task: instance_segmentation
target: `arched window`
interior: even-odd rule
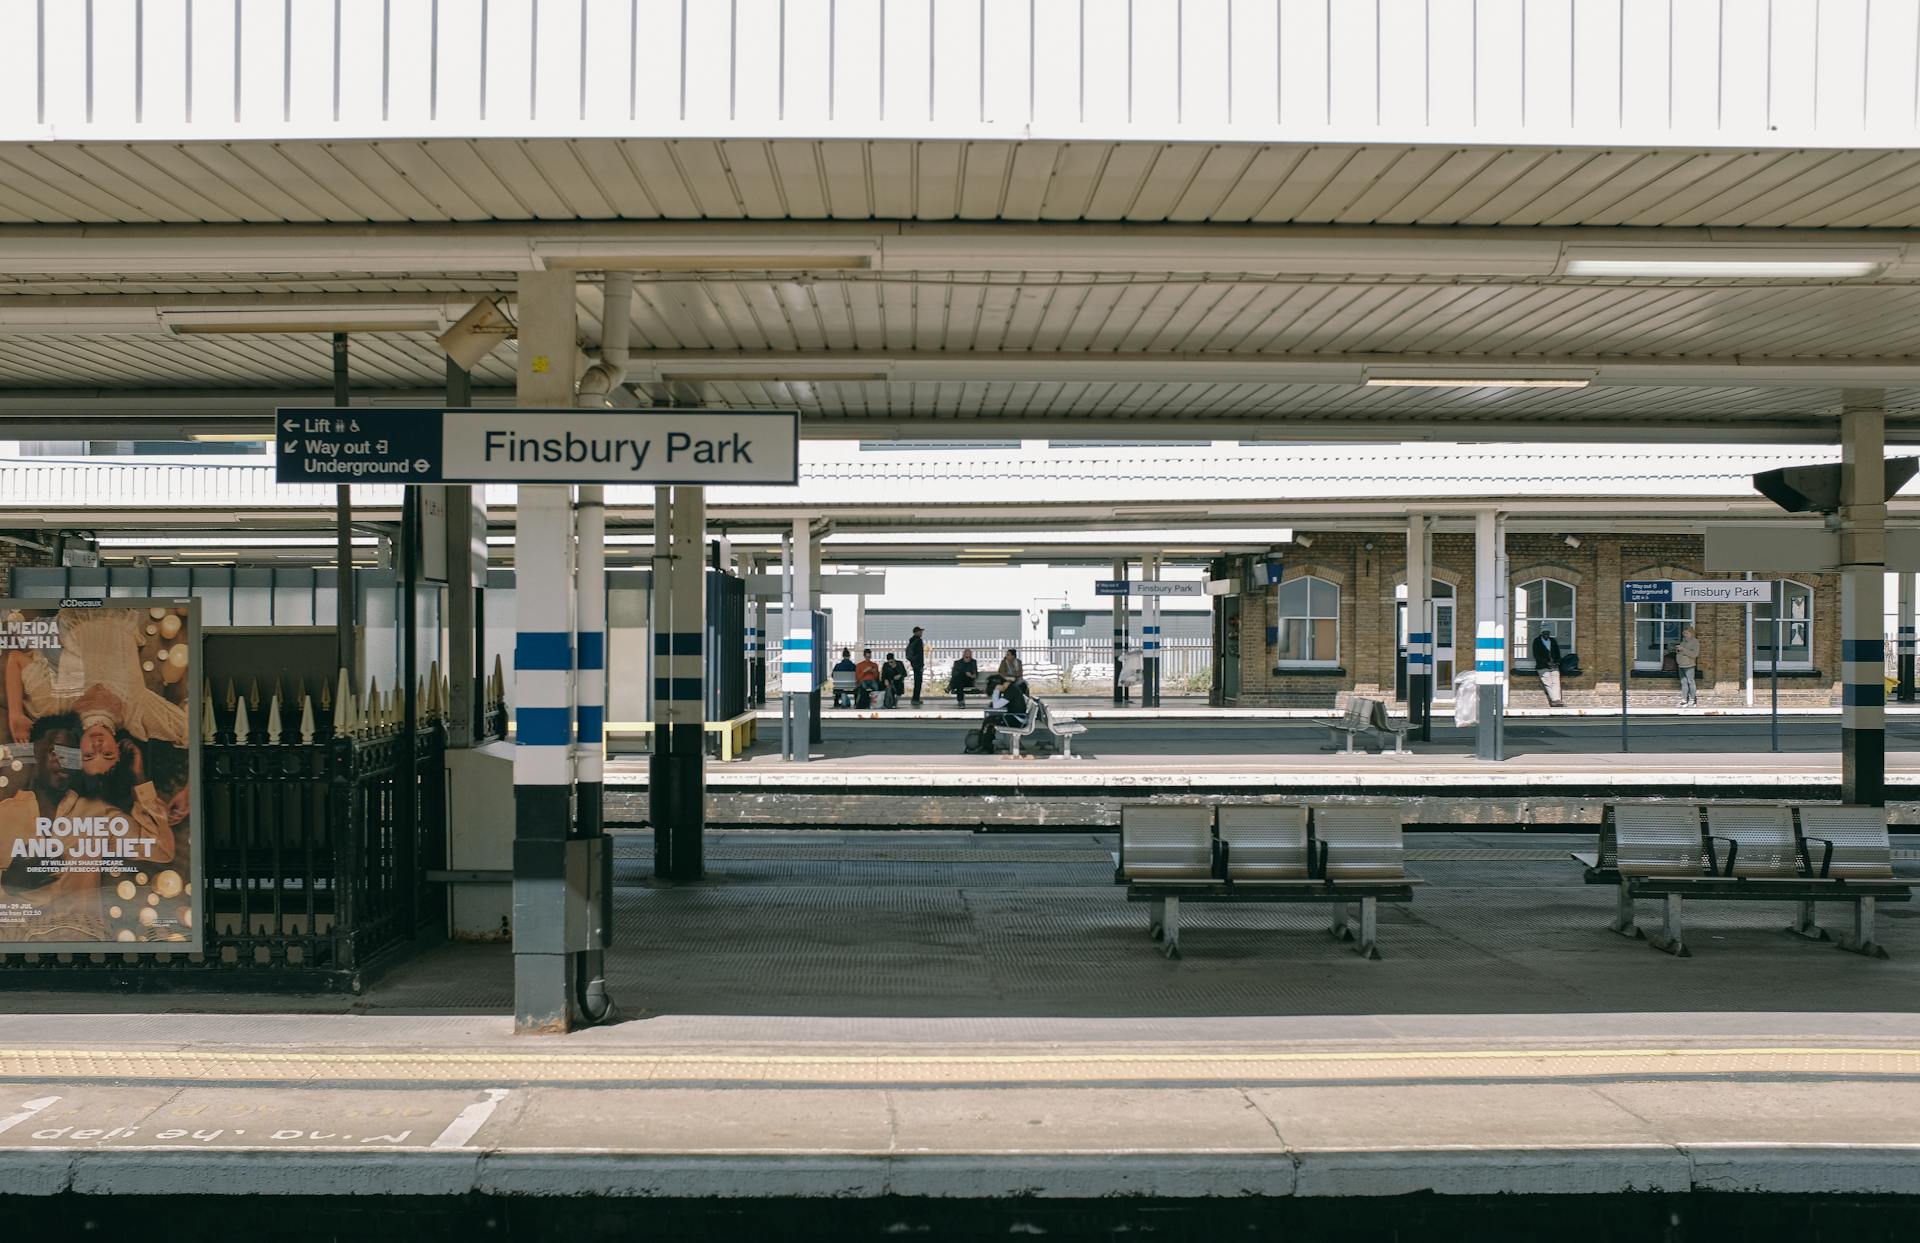
[[[1275,659],[1276,667],[1335,667],[1339,658],[1339,588],[1333,583],[1311,575],[1283,582],[1278,591]]]
[[[1784,670],[1812,670],[1813,591],[1808,585],[1788,579],[1781,584],[1783,604],[1779,629],[1779,669]],[[1753,669],[1771,672],[1774,666],[1774,637],[1773,606],[1769,603],[1753,605],[1752,645]]]
[[[1555,578],[1541,577],[1516,584],[1512,596],[1513,617],[1511,631],[1514,651],[1512,661],[1514,669],[1533,669],[1532,642],[1541,631],[1553,632],[1565,652],[1575,652],[1575,610],[1576,588]]]

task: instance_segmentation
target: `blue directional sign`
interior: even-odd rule
[[[1628,580],[1622,582],[1622,601],[1628,603],[1669,603],[1673,601],[1673,584],[1671,580]]]
[[[1127,596],[1129,592],[1130,581],[1124,580],[1095,580],[1095,596]]]
[[[798,481],[798,414],[792,411],[521,409],[481,410],[324,408],[282,408],[276,415],[276,478],[280,483],[387,484],[486,483],[608,483],[656,486],[726,484],[795,485]]]

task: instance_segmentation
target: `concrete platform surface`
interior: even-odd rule
[[[514,1038],[502,1018],[0,1016],[0,1185],[15,1194],[241,1194],[832,1197],[1197,1197],[1726,1191],[1920,1195],[1920,1016],[1866,1012],[1855,1014],[1492,1015],[1466,1020],[1335,1018],[886,1023],[692,1016],[637,1022],[555,1038]]]

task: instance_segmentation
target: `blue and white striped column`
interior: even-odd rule
[[[1909,703],[1915,700],[1915,665],[1916,643],[1915,574],[1901,570],[1897,577],[1898,610],[1896,644],[1897,672],[1897,697],[1900,702]]]
[[[518,578],[515,643],[515,820],[512,924],[516,1031],[527,1034],[567,1031],[579,1017],[579,953],[587,948],[577,934],[588,895],[569,885],[569,863],[575,849],[573,796],[575,727],[574,674],[575,540],[573,499],[569,486],[548,484],[517,489],[514,556]],[[569,270],[520,272],[517,277],[518,334],[516,400],[525,408],[564,408],[574,405],[577,318],[575,277]]]
[[[1145,594],[1141,602],[1143,667],[1141,703],[1146,707],[1158,707],[1160,703],[1161,622],[1161,597],[1156,594]],[[1159,582],[1161,559],[1158,552],[1149,552],[1142,557],[1142,582]]]
[[[788,549],[788,580],[783,611],[783,635],[781,643],[781,688],[784,698],[783,709],[787,723],[786,735],[787,757],[791,762],[806,763],[810,758],[812,697],[818,691],[820,671],[814,667],[815,638],[813,633],[812,582],[813,550],[810,520],[795,519]]]
[[[1476,515],[1475,582],[1476,612],[1475,667],[1478,685],[1477,759],[1504,760],[1503,716],[1507,678],[1507,630],[1502,579],[1505,560],[1502,546],[1504,529],[1495,510],[1483,510]]]
[[[671,489],[669,521],[664,525],[670,539],[664,574],[656,554],[653,663],[654,751],[649,764],[649,815],[655,834],[655,876],[675,881],[698,879],[704,871],[703,839],[704,835],[705,508],[703,488],[681,486]],[[656,512],[656,541],[662,527]]]
[[[1883,393],[1878,390],[1845,389],[1842,393],[1841,435],[1842,457],[1839,521],[1842,610],[1842,801],[1851,805],[1883,806],[1885,797],[1884,597],[1886,497]]]

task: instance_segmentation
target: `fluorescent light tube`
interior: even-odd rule
[[[1377,387],[1468,388],[1504,387],[1582,388],[1590,386],[1590,377],[1479,377],[1457,376],[1404,377],[1369,376],[1364,382],[1365,386]]]
[[[1736,260],[1625,258],[1614,259],[1578,258],[1567,261],[1565,272],[1572,276],[1607,276],[1661,278],[1806,279],[1846,279],[1872,275],[1884,265],[1864,260],[1760,259],[1741,258]]]

